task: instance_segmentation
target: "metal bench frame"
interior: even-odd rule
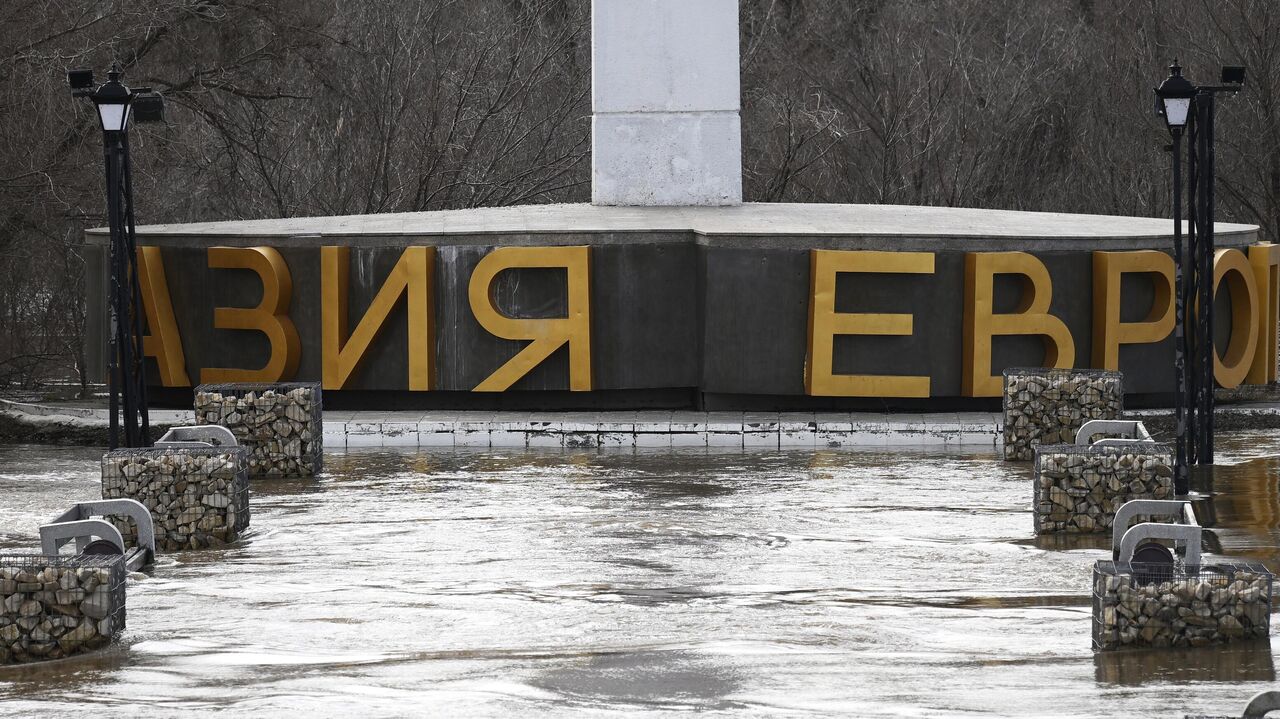
[[[225,427],[218,425],[197,425],[186,427],[174,427],[170,429],[158,440],[154,444],[154,448],[195,448],[218,447],[236,447],[238,443],[233,433]]]
[[[1083,424],[1077,432],[1075,442],[1076,446],[1098,446],[1129,445],[1137,443],[1155,443],[1142,422],[1133,420],[1089,420]],[[1109,436],[1091,443],[1090,438],[1100,434]]]
[[[150,513],[145,506],[136,500],[126,499],[113,499],[77,503],[46,525],[39,526],[42,553],[51,556],[58,555],[62,547],[74,541],[76,553],[81,553],[94,538],[108,541],[115,545],[124,557],[128,571],[137,571],[153,563],[155,555],[155,543],[154,528]],[[137,527],[138,537],[138,546],[131,549],[126,548],[123,537],[117,528],[104,519],[94,518],[108,515],[123,515],[132,519]]]
[[[1185,564],[1198,565],[1200,559],[1201,531],[1191,503],[1185,500],[1151,500],[1141,499],[1128,501],[1116,511],[1112,529],[1112,543],[1113,559],[1126,562],[1131,560],[1133,553],[1142,541],[1150,539],[1165,539],[1185,542]],[[1141,515],[1173,518],[1173,523],[1147,522],[1128,527],[1128,520]]]
[[[1243,713],[1242,719],[1261,719],[1273,711],[1280,711],[1280,691],[1271,690],[1258,693],[1250,700]]]

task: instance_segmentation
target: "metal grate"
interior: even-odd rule
[[[126,570],[121,555],[34,555],[0,554],[0,633],[0,664],[21,663],[66,657],[106,646],[126,627]]]
[[[1092,622],[1094,650],[1148,647],[1196,647],[1219,643],[1267,637],[1269,633],[1273,576],[1262,564],[1247,562],[1234,562],[1188,566],[1098,561],[1093,570]]]
[[[279,383],[223,383],[198,385],[195,393],[197,422],[221,425],[233,432],[238,442],[250,450],[249,468],[251,476],[310,476],[320,473],[323,468],[323,393],[319,382],[283,382]],[[228,422],[220,413],[213,413],[213,402],[202,405],[201,398],[209,396],[249,401],[255,405],[268,393],[282,395],[302,389],[310,394],[310,410],[305,422],[310,439],[301,442],[298,453],[270,452],[269,443],[281,439],[268,432],[263,432],[242,422]],[[297,465],[291,469],[282,469],[282,459]]]

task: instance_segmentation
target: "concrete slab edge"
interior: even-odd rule
[[[903,446],[962,446],[999,448],[1002,444],[1001,414],[992,412],[888,413],[856,412],[808,413],[657,411],[627,411],[522,413],[469,411],[326,411],[322,439],[326,448],[367,447],[429,447],[568,448],[731,447],[768,449]],[[0,411],[41,421],[89,426],[106,425],[106,409],[0,400]],[[1280,404],[1261,402],[1219,407],[1220,413],[1280,418]],[[175,424],[191,423],[191,411],[153,410],[153,421]],[[1165,410],[1142,410],[1129,414],[1147,420],[1169,412]]]
[[[819,448],[899,446],[973,446],[998,447],[1001,439],[998,413],[942,413],[935,415],[892,415],[873,413],[836,413],[817,416],[811,413],[673,412],[625,412],[509,414],[478,412],[435,413],[379,412],[326,412],[323,441],[326,448],[357,447],[485,447],[637,448],[664,447]]]

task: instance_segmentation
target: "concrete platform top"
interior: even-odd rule
[[[387,244],[387,240],[442,236],[454,241],[494,243],[493,235],[522,236],[539,245],[547,241],[537,235],[602,235],[592,242],[628,242],[626,234],[693,233],[707,239],[720,236],[740,242],[741,238],[852,237],[888,240],[979,240],[1009,242],[1025,240],[1073,249],[1072,241],[1118,245],[1162,242],[1172,237],[1171,219],[918,206],[779,203],[750,203],[725,207],[617,207],[582,204],[554,204],[386,214],[229,221],[139,226],[136,233],[146,241],[165,238],[181,238],[205,243],[222,237],[257,242],[269,237],[276,246],[306,246],[318,244],[324,237],[369,238],[371,244]],[[1257,240],[1257,225],[1217,223],[1217,239],[1220,246],[1238,246]],[[97,227],[86,232],[89,243],[106,243],[107,229]]]

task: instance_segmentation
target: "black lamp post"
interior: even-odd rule
[[[1175,60],[1165,81],[1156,89],[1157,113],[1163,117],[1174,141],[1171,145],[1173,190],[1175,285],[1175,416],[1177,443],[1174,477],[1176,494],[1185,495],[1189,492],[1191,464],[1213,464],[1214,359],[1213,327],[1214,185],[1214,131],[1215,97],[1218,92],[1239,92],[1246,76],[1244,67],[1223,67],[1221,86],[1196,86],[1182,76],[1182,70]],[[1181,142],[1185,131],[1189,136],[1189,218],[1187,247],[1184,253],[1182,230],[1182,192]],[[1186,305],[1188,298],[1195,298],[1198,309],[1194,321],[1187,316]]]
[[[94,104],[103,134],[107,198],[107,214],[110,233],[108,303],[110,315],[110,331],[108,339],[109,399],[109,444],[112,449],[121,446],[121,424],[123,428],[123,447],[137,447],[150,445],[142,330],[143,308],[139,283],[129,153],[128,130],[135,111],[141,121],[163,120],[163,100],[148,88],[132,91],[121,83],[119,70],[113,67],[107,82],[95,88],[92,70],[72,70],[67,74],[73,97],[89,97]]]
[[[1189,490],[1188,439],[1188,424],[1187,409],[1189,394],[1186,359],[1189,349],[1185,332],[1185,307],[1186,289],[1183,269],[1181,144],[1183,133],[1189,120],[1190,108],[1195,92],[1194,86],[1182,76],[1180,67],[1176,61],[1169,67],[1170,75],[1156,90],[1158,101],[1158,112],[1164,117],[1173,140],[1171,147],[1172,160],[1174,234],[1175,290],[1175,421],[1176,429],[1175,492],[1184,496]]]

